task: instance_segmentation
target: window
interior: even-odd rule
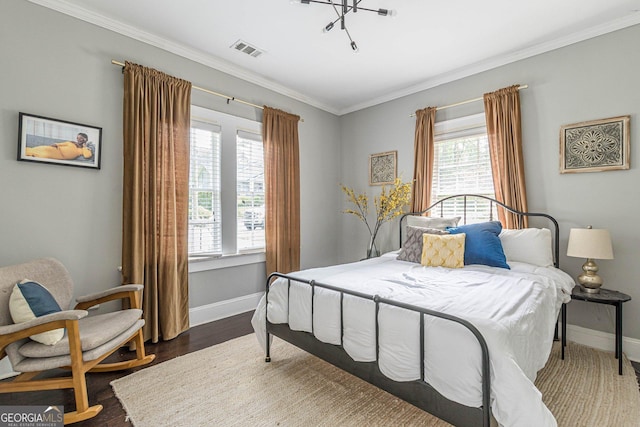
[[[479,114],[462,118],[436,123],[435,127],[434,158],[434,164],[432,182],[432,200],[436,201],[455,194],[479,194],[495,199],[487,133],[484,114]],[[467,223],[486,221],[490,214],[490,203],[481,199],[467,199]],[[464,209],[464,199],[456,199],[454,203],[449,203],[444,206],[443,216],[462,216]],[[493,218],[498,219],[494,204],[493,209]]]
[[[220,126],[202,121],[202,119],[195,119],[191,121],[190,150],[189,206],[188,247],[189,254],[198,255],[214,255],[222,253],[221,195],[220,190],[220,161],[221,131]]]
[[[240,130],[237,135],[237,219],[238,223],[237,248],[238,252],[257,249],[265,247],[265,215],[264,204],[265,200],[264,187],[264,160],[262,139],[260,135]]]
[[[191,258],[210,258],[249,252],[264,251],[264,171],[263,148],[261,134],[261,123],[194,106],[192,106],[189,196],[189,254]]]

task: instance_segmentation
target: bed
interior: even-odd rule
[[[457,195],[438,201],[428,209],[429,218],[407,213],[400,221],[401,250],[358,262],[285,274],[275,273],[268,278],[266,291],[251,321],[269,362],[271,334],[276,336],[349,372],[456,426],[557,426],[534,384],[536,373],[545,365],[550,353],[559,312],[570,296],[574,281],[558,268],[558,222],[547,214],[518,212],[490,198],[473,195]],[[429,266],[432,258],[424,259],[433,242],[460,241],[464,235],[464,267]],[[504,230],[493,218],[494,207],[549,223],[550,227]],[[478,202],[488,204],[488,222],[475,222],[468,213],[479,206]],[[448,202],[462,207],[459,217],[443,217]],[[435,227],[422,227],[425,222]]]

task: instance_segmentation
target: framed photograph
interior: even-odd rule
[[[102,128],[28,114],[20,112],[19,119],[18,160],[89,168],[100,169]]]
[[[562,126],[560,132],[560,173],[591,172],[629,169],[630,129],[630,115],[616,117]]]
[[[369,185],[380,185],[393,184],[397,174],[397,151],[392,151],[388,152],[380,153],[370,155],[369,164]]]

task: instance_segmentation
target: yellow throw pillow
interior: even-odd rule
[[[427,234],[423,234],[423,248],[421,260],[421,265],[436,267],[441,266],[451,268],[462,268],[464,265],[464,260],[465,240],[466,234],[461,233],[459,234],[441,235]]]

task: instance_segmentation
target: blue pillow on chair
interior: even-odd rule
[[[455,234],[466,233],[464,257],[464,265],[478,264],[509,269],[499,236],[502,229],[502,224],[498,221],[464,225],[456,227],[446,227],[450,234]]]
[[[60,312],[61,308],[48,290],[42,284],[26,279],[15,285],[11,295],[9,305],[10,313],[14,323],[22,323],[52,313]],[[43,344],[52,345],[56,343],[62,339],[64,335],[64,328],[60,328],[33,335],[30,338]]]

